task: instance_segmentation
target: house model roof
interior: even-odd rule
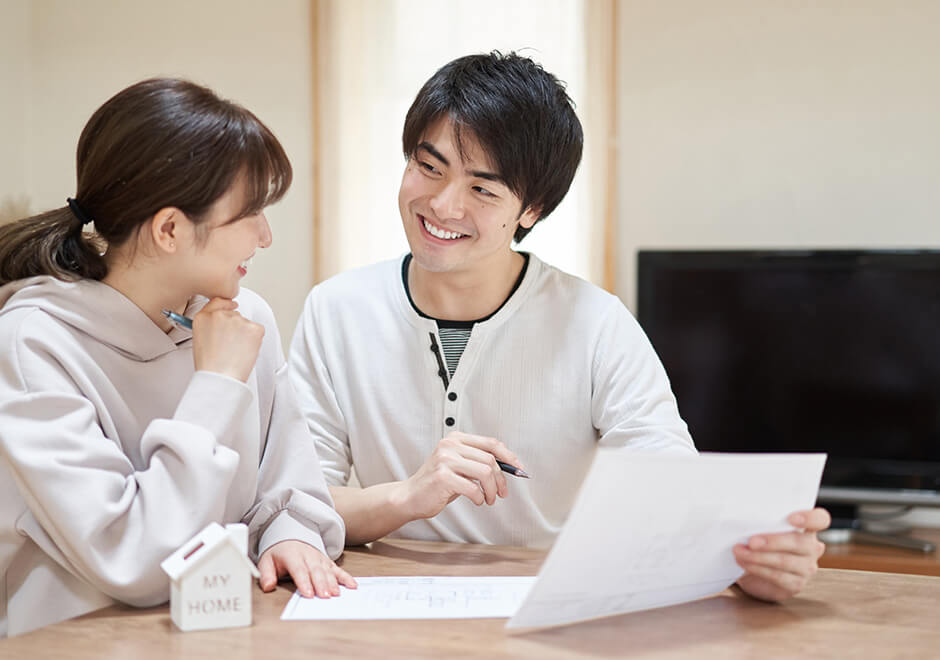
[[[214,521],[161,563],[161,567],[170,577],[175,582],[195,570],[227,544],[236,550],[236,555],[244,561],[246,567],[255,578],[259,577],[259,573],[256,567],[249,559],[231,532]]]

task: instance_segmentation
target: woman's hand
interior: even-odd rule
[[[264,327],[246,319],[237,312],[238,304],[232,300],[218,297],[212,299],[193,319],[193,352],[195,369],[219,373],[246,382],[256,362],[264,334]]]
[[[339,584],[355,590],[357,584],[350,574],[338,566],[324,554],[309,544],[295,540],[286,540],[269,547],[259,559],[258,568],[260,573],[259,585],[263,592],[273,591],[279,578],[289,575],[302,596],[309,598],[315,597],[326,598],[340,595]]]

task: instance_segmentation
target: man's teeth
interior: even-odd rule
[[[436,237],[449,240],[458,238],[464,235],[460,233],[442,230],[432,225],[426,220],[423,221],[424,226],[429,233]]]

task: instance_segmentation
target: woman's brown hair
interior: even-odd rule
[[[292,170],[285,152],[273,133],[252,113],[235,103],[219,98],[212,90],[185,80],[160,78],[139,82],[114,95],[92,115],[81,134],[76,153],[77,193],[70,205],[0,226],[0,284],[44,273],[65,280],[85,278],[101,280],[108,273],[103,253],[107,245],[121,245],[161,208],[176,207],[198,225],[212,205],[241,177],[247,187],[240,216],[254,214],[286,194],[292,179]],[[83,232],[84,219],[94,222],[94,232]]]

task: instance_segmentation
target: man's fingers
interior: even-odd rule
[[[476,481],[468,478],[456,472],[449,466],[441,466],[438,471],[437,480],[435,487],[441,491],[451,494],[448,501],[448,504],[458,497],[462,496],[466,497],[479,506],[486,502],[485,496],[481,487]]]
[[[495,438],[456,432],[447,436],[457,439],[464,444],[471,446],[489,453],[496,457],[499,460],[523,469],[526,469],[520,459],[501,442]]]
[[[484,497],[485,503],[492,505],[500,494],[500,489],[498,484],[497,477],[493,469],[495,462],[491,465],[464,458],[460,458],[453,466],[454,472],[459,476],[469,479],[478,483],[478,487],[482,490]]]
[[[776,588],[771,591],[777,591],[773,599],[780,600],[797,593],[806,585],[809,576],[776,569],[767,565],[747,562],[741,566],[747,572],[745,577],[758,578],[769,583]]]
[[[794,532],[787,532],[776,534],[762,534],[751,537],[748,541],[747,547],[752,551],[769,552],[785,552],[816,558],[820,556],[825,546],[817,540],[814,533]]]
[[[770,581],[761,577],[750,574],[746,574],[737,581],[738,586],[751,596],[758,599],[771,602],[779,602],[784,600],[793,594]]]
[[[481,482],[484,488],[484,492],[488,494],[492,491],[496,496],[503,497],[508,496],[508,487],[506,481],[505,475],[499,467],[496,459],[494,455],[486,451],[471,446],[463,445],[457,448],[458,453],[464,458],[471,460],[484,466],[492,477],[492,488],[491,490],[488,478],[485,484],[479,474],[469,475]],[[491,505],[495,500],[495,496],[492,500],[487,496],[487,502]]]
[[[738,545],[733,548],[736,560],[740,566],[749,572],[751,568],[758,567],[781,573],[788,573],[806,579],[817,571],[816,557],[786,552],[754,551],[745,546]]]
[[[827,529],[831,523],[831,516],[827,510],[818,507],[808,511],[795,512],[788,517],[788,522],[796,527],[801,528],[810,532],[817,532]]]
[[[452,487],[455,491],[474,502],[478,506],[482,506],[486,501],[485,495],[483,490],[477,481],[472,480],[457,474],[453,474],[454,485]]]

